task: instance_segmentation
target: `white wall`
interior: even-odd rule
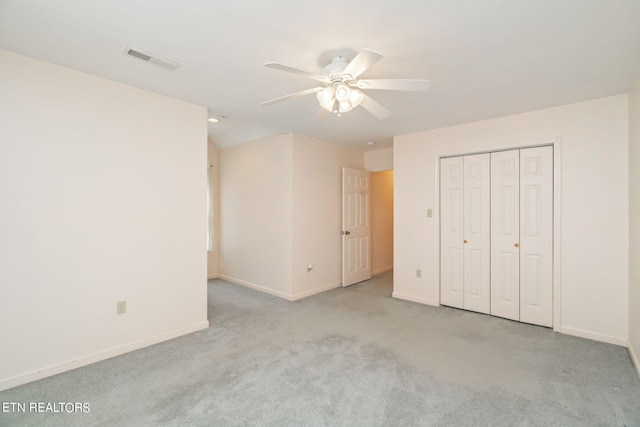
[[[207,155],[210,167],[212,194],[213,198],[214,222],[213,220],[214,247],[213,251],[207,251],[207,276],[209,279],[218,277],[219,273],[220,245],[220,235],[219,184],[219,168],[218,155],[219,151],[212,141],[208,141],[207,148]]]
[[[205,201],[206,109],[82,73],[0,50],[0,265],[0,324],[2,328],[2,349],[0,353],[0,389],[4,389],[207,327]],[[116,301],[127,300],[127,314],[116,315]]]
[[[629,256],[630,260],[629,319],[629,349],[633,359],[639,376],[640,376],[640,74],[636,80],[629,97],[629,127],[630,131],[629,156],[629,189],[630,207],[629,211],[630,229]]]
[[[342,146],[296,134],[280,134],[219,150],[220,186],[221,248],[220,277],[265,292],[290,300],[295,300],[341,285],[341,172],[343,166],[362,169],[364,165],[364,154]],[[307,272],[307,264],[312,264],[312,270]]]
[[[220,277],[269,293],[289,299],[293,292],[292,283],[292,233],[293,145],[292,134],[279,134],[219,150],[220,186]]]
[[[365,170],[373,172],[393,170],[393,148],[388,148],[374,151],[369,151],[364,153]]]
[[[371,266],[373,275],[382,273],[393,269],[393,203],[394,171],[371,172],[371,210],[370,214],[371,220]]]
[[[338,145],[293,133],[293,221],[292,225],[293,245],[293,292],[292,299],[297,299],[332,288],[340,286],[342,270],[342,167],[364,169],[364,153]],[[306,268],[309,263],[314,267],[309,273]]]
[[[437,160],[439,155],[474,152],[552,137],[561,137],[561,195],[562,199],[561,214],[561,297],[560,304],[561,320],[560,331],[626,346],[628,334],[629,228],[628,95],[621,95],[571,105],[402,136],[394,138],[395,204],[394,296],[434,305],[439,304],[437,180]],[[416,278],[415,271],[420,267],[423,272],[421,279]],[[433,218],[426,218],[428,208],[434,209]]]

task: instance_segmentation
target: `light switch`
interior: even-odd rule
[[[428,218],[432,218],[432,209],[428,209],[427,212],[427,216]]]

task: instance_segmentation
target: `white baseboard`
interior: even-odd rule
[[[220,274],[218,277],[227,281],[250,288],[265,293],[281,298],[291,301],[293,301],[293,296],[289,294],[275,290],[259,285],[239,279],[226,275]]]
[[[626,347],[629,346],[626,339],[603,334],[592,332],[574,328],[562,326],[556,331],[565,334],[607,343]]]
[[[435,302],[434,300],[421,297],[411,296],[413,295],[402,294],[395,292],[393,292],[391,297],[395,298],[409,301],[428,305],[435,306],[439,306],[439,303]]]
[[[233,277],[220,274],[217,276],[221,279],[240,285],[265,293],[290,301],[296,301],[307,297],[313,295],[337,288],[341,286],[341,282],[326,285],[318,288],[300,293],[295,295],[287,294],[283,292],[274,290],[254,283],[249,282]]]
[[[162,342],[198,331],[209,327],[209,321],[204,321],[182,329],[175,330],[152,337],[147,338],[134,342],[95,353],[75,359],[60,363],[5,379],[0,380],[0,391],[5,390],[31,382],[71,370],[117,356]]]
[[[640,379],[640,359],[638,358],[638,354],[633,347],[631,343],[632,342],[629,342],[627,347],[632,361],[639,379]]]
[[[381,269],[376,270],[371,273],[372,275],[373,276],[387,272],[393,270],[393,266],[389,266]]]
[[[339,283],[335,283],[327,285],[308,291],[298,294],[294,295],[291,300],[295,301],[320,293],[333,289],[338,288],[342,286],[341,282],[337,282]]]
[[[207,276],[207,280],[215,279],[221,277],[217,274],[212,274]]]

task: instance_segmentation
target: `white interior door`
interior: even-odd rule
[[[464,173],[463,232],[464,236],[463,245],[463,269],[464,309],[490,314],[490,157],[489,153],[464,156]]]
[[[440,183],[441,211],[440,215],[441,225],[441,304],[458,308],[464,308],[463,289],[463,177],[463,157],[454,157],[440,159]]]
[[[520,315],[520,275],[519,271],[520,259],[519,241],[520,237],[519,210],[520,206],[519,149],[500,152],[491,153],[491,314],[497,316],[519,321]]]
[[[370,251],[370,172],[344,167],[343,172],[343,230],[343,269],[342,280],[343,286],[348,286],[371,278]]]
[[[553,168],[553,147],[547,146],[520,150],[520,276],[520,321],[551,327],[553,319]]]

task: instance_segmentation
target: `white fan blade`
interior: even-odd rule
[[[266,106],[274,104],[283,101],[293,98],[303,96],[309,94],[318,92],[324,89],[324,87],[317,87],[297,92],[280,97],[264,102],[260,105]]]
[[[384,57],[383,55],[377,52],[370,49],[365,48],[351,61],[342,73],[343,76],[346,75],[350,76],[351,79],[355,79],[374,64]]]
[[[323,82],[327,80],[325,76],[321,75],[317,75],[309,72],[285,65],[280,63],[274,62],[273,62],[263,64],[266,67],[301,75],[316,80]]]
[[[428,91],[430,84],[430,80],[404,79],[367,79],[365,80],[359,80],[356,85],[359,89],[389,90],[406,91]]]
[[[381,120],[383,120],[391,116],[391,112],[374,100],[365,94],[363,100],[360,105],[367,110],[376,117]]]

